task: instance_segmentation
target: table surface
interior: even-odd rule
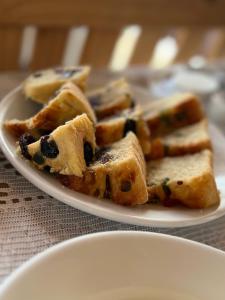
[[[19,174],[10,164],[0,151],[0,282],[26,260],[50,246],[70,238],[90,233],[96,232],[116,230],[138,230],[158,232],[174,235],[201,242],[223,250],[225,251],[225,217],[220,218],[215,221],[202,225],[185,228],[163,229],[135,226],[112,221],[93,216],[66,205],[54,199],[35,187]],[[26,75],[22,73],[5,73],[0,75],[0,96],[1,98],[9,91],[20,83]],[[127,76],[134,82],[143,86],[147,86],[149,74],[147,70],[142,71],[130,72]],[[112,75],[105,72],[98,72],[94,77],[97,83],[103,79],[112,77]]]

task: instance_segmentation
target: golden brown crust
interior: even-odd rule
[[[95,133],[93,124],[87,116],[86,113],[78,116],[64,125],[57,127],[50,135],[44,136],[34,143],[27,145],[27,152],[30,160],[38,169],[42,170],[48,168],[53,173],[57,173],[69,175],[75,175],[81,177],[87,166],[93,160],[96,146],[95,139]],[[23,154],[22,148],[18,146],[18,153]],[[88,149],[86,152],[85,144],[88,143]],[[51,151],[54,151],[53,156],[51,156]],[[84,158],[88,156],[88,158]]]
[[[49,102],[50,98],[53,96],[54,92],[58,90],[62,85],[69,81],[73,82],[77,86],[82,90],[85,90],[87,80],[89,76],[90,70],[90,66],[84,66],[76,67],[73,66],[69,67],[41,70],[36,72],[32,74],[24,81],[23,86],[24,93],[27,98],[34,101],[45,104]],[[66,76],[64,76],[64,72],[66,72]],[[73,73],[74,69],[76,71]],[[59,69],[61,70],[59,73]],[[71,71],[71,75],[69,74]]]
[[[41,135],[41,132],[45,132],[49,133],[59,126],[79,115],[83,113],[87,113],[88,117],[94,122],[96,121],[95,115],[89,103],[84,95],[80,90],[80,89],[70,82],[68,82],[61,88],[55,98],[53,99],[35,115],[31,118],[23,121],[15,120],[10,120],[5,123],[6,128],[17,138],[23,133],[28,132],[36,136]]]
[[[115,114],[120,111],[128,108],[131,107],[131,98],[125,95],[123,96],[125,97],[119,97],[121,98],[116,101],[107,105],[103,105],[95,108],[95,112],[97,116],[98,119],[100,120],[104,118]]]
[[[122,78],[111,82],[102,88],[97,89],[88,93],[87,95],[90,102],[94,109],[97,116],[98,120],[100,120],[104,118],[115,114],[125,109],[132,107],[133,105],[132,95],[130,87],[128,83],[125,79]]]
[[[113,116],[110,118],[104,119],[96,124],[96,139],[97,143],[100,147],[108,145],[120,140],[126,135],[128,131],[132,131],[136,134],[143,151],[147,156],[150,152],[151,147],[150,138],[150,133],[147,125],[145,121],[141,118],[142,113],[141,108],[137,107],[133,109],[128,109],[118,116]]]
[[[212,167],[212,153],[208,150],[203,150],[203,151],[195,154],[171,158],[165,158],[148,162],[147,171],[147,181],[149,200],[151,202],[159,201],[168,206],[172,206],[179,203],[191,208],[205,208],[219,203],[219,194],[217,190]]]
[[[208,131],[207,120],[203,120],[199,122],[192,125],[187,126],[180,129],[176,130],[172,133],[162,137],[158,137],[152,140],[151,147],[151,152],[149,156],[152,159],[158,159],[167,156],[176,156],[195,153],[205,149],[209,149],[212,150],[212,146],[209,135]]]
[[[152,137],[156,137],[164,135],[169,133],[176,129],[195,123],[201,120],[204,116],[203,110],[201,105],[198,99],[194,95],[190,94],[178,95],[171,99],[167,99],[157,100],[159,104],[152,103],[154,104],[149,105],[148,109],[149,113],[147,112],[145,116],[145,119],[148,125],[152,135]],[[153,106],[154,110],[150,107]]]
[[[143,155],[140,146],[136,137],[133,133],[129,133],[123,140],[113,145],[111,150],[107,151],[91,166],[85,171],[82,178],[77,178],[77,176],[59,176],[59,180],[66,186],[73,190],[97,197],[110,199],[116,203],[124,205],[131,205],[142,204],[147,201],[147,192],[145,176],[145,164]]]

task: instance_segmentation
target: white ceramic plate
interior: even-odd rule
[[[67,204],[76,208],[95,215],[117,221],[127,223],[146,226],[163,227],[181,227],[199,224],[215,219],[225,214],[225,139],[222,134],[215,126],[211,125],[210,130],[213,142],[215,153],[215,172],[217,185],[221,193],[221,202],[219,206],[201,210],[197,209],[193,210],[183,207],[168,208],[157,205],[145,205],[137,207],[123,207],[108,201],[101,200],[76,192],[70,190],[61,185],[57,180],[49,175],[39,171],[33,167],[30,163],[18,157],[16,153],[15,141],[5,129],[2,125],[4,121],[14,118],[23,119],[31,116],[40,107],[36,104],[24,99],[20,87],[19,87],[6,96],[0,105],[0,144],[5,155],[15,168],[26,178],[40,189],[57,199]],[[145,104],[149,100],[149,94],[140,88],[134,87],[135,98]]]
[[[198,243],[175,237],[159,234],[140,232],[118,232],[108,232],[88,235],[66,241],[51,248],[38,255],[27,262],[10,276],[4,283],[0,289],[0,300],[60,300],[64,299],[69,300],[77,299],[82,300],[162,300],[225,300],[225,287],[224,283],[225,273],[225,253],[221,251]]]

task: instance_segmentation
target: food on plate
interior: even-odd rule
[[[23,134],[27,132],[37,137],[50,132],[59,126],[79,115],[85,112],[89,118],[94,122],[96,122],[95,114],[93,110],[85,96],[81,90],[75,85],[71,82],[68,82],[61,87],[56,93],[54,98],[35,115],[27,120],[11,120],[5,123],[5,126],[11,131],[14,136],[19,137]]]
[[[23,90],[26,97],[31,100],[41,103],[46,104],[53,95],[55,91],[56,91],[66,82],[70,81],[77,85],[80,89],[84,90],[86,87],[86,83],[89,76],[90,70],[90,66],[72,66],[70,67],[59,67],[45,70],[41,70],[34,73],[29,76],[23,83]]]
[[[142,117],[142,110],[140,106],[136,106],[136,107],[124,110],[110,117],[103,119],[96,124],[96,141],[99,146],[105,146],[113,143],[123,138],[130,131],[136,134],[143,151],[147,156],[150,152],[151,147],[150,136],[150,132],[148,127],[146,123]]]
[[[189,154],[198,152],[204,149],[212,149],[212,147],[208,131],[208,123],[206,119],[204,119],[197,123],[176,130],[169,134],[164,136],[158,137],[152,140],[151,146],[150,159],[156,159],[161,158],[165,156],[175,156]]]
[[[200,152],[190,155],[163,158],[158,160],[152,160],[147,165],[147,181],[149,200],[152,203],[160,202],[167,206],[171,206],[180,203],[191,208],[205,208],[219,203],[219,196],[213,174],[212,159],[212,153],[208,150],[204,150]]]
[[[117,80],[111,82],[102,88],[97,89],[92,91],[87,94],[90,103],[94,109],[97,116],[99,120],[105,117],[110,116],[120,111],[134,106],[134,101],[132,97],[132,94],[130,86],[126,80],[124,78]]]
[[[199,100],[195,95],[186,93],[184,94],[178,94],[169,98],[167,98],[151,102],[151,103],[144,108],[144,117],[148,125],[151,132],[151,137],[156,137],[164,135],[169,133],[176,129],[195,123],[199,121],[204,118],[202,106]]]
[[[205,208],[219,203],[219,194],[217,190],[212,167],[212,146],[208,131],[208,125],[200,101],[195,95],[186,93],[177,95],[166,99],[152,101],[146,105],[136,104],[129,84],[124,78],[115,80],[96,90],[83,93],[89,73],[91,67],[71,67],[45,70],[32,74],[22,86],[25,95],[46,105],[35,115],[26,120],[12,120],[5,122],[5,127],[20,142],[17,151],[20,156],[28,160],[39,169],[47,171],[58,179],[62,184],[75,191],[84,193],[102,199],[109,199],[119,204],[132,206],[148,203],[151,208],[152,203],[158,202],[169,207],[180,203],[190,208]]]
[[[144,157],[138,141],[134,133],[130,132],[121,140],[113,144],[109,147],[103,148],[96,153],[96,160],[87,168],[82,177],[72,176],[60,176],[60,179],[63,184],[71,189],[87,194],[102,198],[110,199],[117,203],[125,205],[133,205],[147,203],[148,198],[145,175],[146,175],[146,167]]]
[[[58,127],[49,135],[42,136],[39,140],[34,142],[34,138],[30,134],[25,134],[20,137],[18,151],[24,158],[28,159],[39,169],[61,174],[82,176],[88,165],[90,165],[94,158],[96,146],[95,139],[94,126],[86,114],[78,116],[64,125]]]

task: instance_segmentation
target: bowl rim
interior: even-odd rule
[[[13,285],[19,280],[21,276],[26,275],[26,273],[33,272],[35,268],[44,262],[48,260],[51,256],[56,255],[63,252],[66,248],[79,246],[88,242],[94,242],[98,241],[102,239],[114,239],[135,238],[140,239],[144,238],[151,239],[157,241],[161,240],[165,241],[169,243],[179,244],[184,247],[190,247],[190,250],[195,251],[193,250],[198,249],[202,252],[208,253],[209,255],[213,255],[225,260],[225,252],[212,246],[201,243],[196,241],[190,240],[185,238],[167,234],[153,232],[130,230],[120,230],[116,231],[106,231],[94,233],[91,233],[75,237],[61,242],[50,247],[35,255],[25,262],[11,273],[3,282],[0,287],[0,300],[4,293],[9,291]]]

